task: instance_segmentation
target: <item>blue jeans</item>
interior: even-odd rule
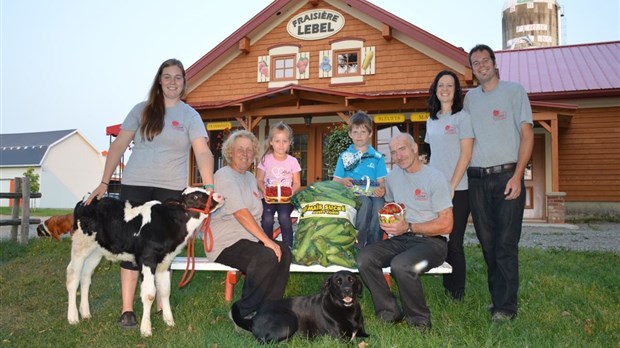
[[[383,207],[385,202],[383,197],[370,197],[361,195],[357,198],[361,201],[361,206],[357,212],[355,226],[358,231],[358,241],[357,246],[359,250],[366,245],[372,244],[382,239],[383,233],[379,226],[379,221],[378,212]]]
[[[516,315],[517,311],[519,280],[518,245],[520,240],[525,202],[525,183],[521,181],[521,195],[515,200],[505,200],[504,191],[507,183],[513,175],[514,171],[508,171],[497,174],[491,174],[480,177],[469,176],[469,197],[472,216],[476,233],[480,243],[488,270],[488,286],[491,296],[493,308],[492,313],[499,312]]]
[[[425,272],[442,264],[446,258],[447,250],[447,242],[442,237],[428,237],[414,236],[411,232],[364,247],[357,256],[357,264],[361,277],[370,291],[374,306],[376,315],[384,321],[396,321],[402,318],[408,323],[414,325],[426,325],[430,324],[431,313],[425,301],[422,284],[419,276],[413,270],[413,266],[425,259],[429,264],[421,272]],[[384,278],[382,268],[391,266],[391,274],[398,283],[403,310],[401,314],[396,298],[388,286]]]
[[[272,204],[266,203],[263,199],[263,212],[261,226],[262,228],[269,238],[274,239],[273,233],[274,219],[275,212],[278,212],[278,220],[281,231],[283,243],[291,248],[293,244],[293,229],[290,215],[295,207],[291,204]]]

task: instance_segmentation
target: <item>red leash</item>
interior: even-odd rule
[[[187,262],[185,271],[179,284],[179,288],[182,288],[190,282],[195,272],[195,245],[196,231],[194,231],[187,244]],[[201,210],[193,208],[189,208],[186,210],[208,214],[208,217],[203,222],[200,228],[203,233],[203,245],[205,253],[210,252],[213,246],[213,236],[209,224],[211,219],[211,215],[208,209],[211,205],[212,199],[211,195],[210,195],[204,210]],[[190,258],[191,260],[191,271],[190,268]],[[207,237],[209,240],[207,243]],[[188,271],[190,272],[188,277]]]

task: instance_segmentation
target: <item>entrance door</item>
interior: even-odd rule
[[[302,125],[291,125],[294,134],[292,155],[298,159],[302,169],[301,176],[301,186],[305,187],[317,181],[329,180],[325,172],[323,174],[323,138],[326,132],[326,128],[330,124],[312,124],[308,126]]]
[[[524,175],[526,191],[526,200],[524,214],[524,218],[530,220],[537,220],[546,221],[546,207],[545,200],[546,196],[545,181],[545,136],[542,134],[536,134],[534,138],[534,145],[531,159],[526,168]]]

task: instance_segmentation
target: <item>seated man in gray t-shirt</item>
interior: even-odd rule
[[[448,234],[452,231],[453,219],[450,187],[444,176],[438,171],[421,163],[418,156],[418,147],[411,135],[404,133],[400,133],[392,138],[390,145],[391,158],[398,166],[386,176],[386,202],[405,203],[405,217],[388,224],[382,223],[381,228],[392,238],[364,247],[358,255],[357,261],[360,274],[371,293],[376,315],[385,322],[395,322],[403,320],[423,333],[430,331],[431,327],[430,311],[426,304],[421,283],[418,274],[442,264],[446,259]],[[402,313],[396,299],[384,279],[382,269],[389,266],[399,285],[402,308]]]

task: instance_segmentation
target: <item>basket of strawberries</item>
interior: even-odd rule
[[[397,203],[391,202],[385,204],[383,208],[379,210],[378,215],[379,213],[379,219],[380,223],[394,223],[397,217],[402,218],[405,212],[405,205],[402,203]]]
[[[282,186],[279,185],[275,186],[267,186],[265,189],[265,193],[264,198],[266,203],[273,204],[290,203],[292,195],[292,188],[287,186]]]

